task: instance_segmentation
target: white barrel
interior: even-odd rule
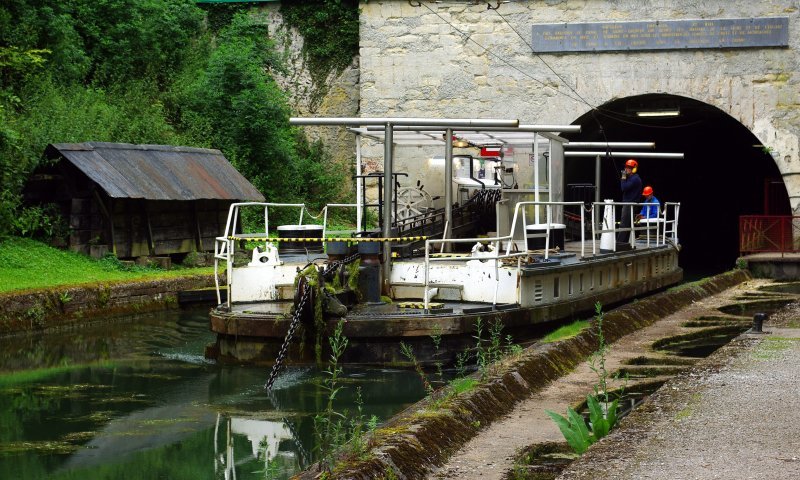
[[[610,252],[615,251],[616,243],[615,235],[613,231],[615,223],[615,213],[613,204],[613,200],[606,199],[604,209],[602,226],[602,230],[612,230],[612,231],[601,233],[600,248],[601,252],[605,251]]]

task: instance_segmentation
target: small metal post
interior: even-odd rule
[[[766,333],[762,329],[763,322],[767,320],[768,316],[766,313],[755,313],[753,319],[753,325],[747,333],[754,333],[759,334]]]

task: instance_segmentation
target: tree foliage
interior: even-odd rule
[[[330,171],[327,156],[321,143],[308,143],[300,131],[289,125],[290,108],[285,95],[269,72],[285,69],[268,36],[267,26],[257,19],[244,13],[235,14],[229,26],[220,32],[216,47],[210,54],[207,66],[183,88],[180,103],[182,110],[181,122],[191,128],[192,135],[209,139],[211,144],[221,149],[234,164],[267,198],[288,201],[309,200],[312,206],[319,208],[339,195],[342,176],[348,172]]]
[[[267,25],[243,8],[224,9],[223,15],[214,8],[200,9],[193,0],[7,0],[0,5],[0,197],[0,236],[9,233],[8,222],[1,221],[18,214],[22,203],[19,194],[27,176],[42,162],[42,153],[48,143],[97,141],[170,144],[217,148],[272,201],[295,201],[312,191],[320,202],[336,197],[343,173],[325,169],[326,156],[323,146],[308,143],[301,132],[289,125],[290,105],[273,76],[285,68],[271,41]]]
[[[341,71],[351,63],[354,56],[358,53],[359,33],[358,0],[283,0],[281,4],[281,12],[287,24],[295,27],[304,38],[303,51],[313,80],[317,86],[323,86],[329,74],[334,71]]]

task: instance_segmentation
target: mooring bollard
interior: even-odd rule
[[[763,323],[767,318],[767,313],[755,313],[753,319],[753,325],[747,333],[764,333],[762,330]]]

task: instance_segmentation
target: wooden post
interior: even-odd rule
[[[107,222],[108,222],[111,247],[112,253],[117,256],[116,242],[114,236],[113,202],[113,198],[109,198],[109,205],[106,206],[102,198],[95,187],[92,191],[94,197],[97,202],[102,214],[105,216]]]
[[[196,248],[197,252],[203,252],[202,235],[200,221],[198,210],[198,200],[192,201],[195,226],[195,238]]]
[[[146,235],[148,247],[149,254],[151,257],[155,256],[155,248],[150,217],[148,205],[148,200],[143,200],[144,207],[143,209],[145,220]]]

